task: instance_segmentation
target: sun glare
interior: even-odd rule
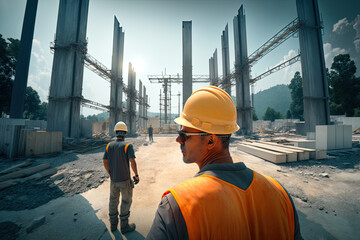
[[[143,59],[141,58],[137,58],[133,60],[132,63],[134,68],[137,73],[139,73],[143,71],[145,67],[145,64]]]

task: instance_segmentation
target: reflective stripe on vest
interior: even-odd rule
[[[125,147],[125,155],[127,153],[127,149],[130,144],[131,143],[127,143]],[[108,152],[108,149],[111,142],[109,143],[108,143],[106,148],[106,152]]]
[[[287,194],[280,184],[271,178],[254,172],[252,184],[245,191],[231,184],[213,176],[207,175],[201,175],[179,184],[165,192],[163,196],[171,192],[178,204],[185,220],[188,232],[189,239],[293,239],[295,228],[293,207]]]

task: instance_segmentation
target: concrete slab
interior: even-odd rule
[[[344,125],[335,125],[335,149],[343,149],[344,147]]]

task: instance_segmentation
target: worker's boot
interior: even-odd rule
[[[128,219],[123,219],[125,220],[121,220],[121,233],[124,233],[122,234],[129,232],[134,231],[136,227],[137,226],[133,223],[129,224],[128,221]]]
[[[118,223],[119,221],[117,212],[116,215],[111,215],[109,214],[110,219],[110,223],[111,231],[113,232],[117,230]]]

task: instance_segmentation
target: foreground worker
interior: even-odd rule
[[[129,161],[134,172],[137,183],[139,180],[134,150],[132,144],[126,143],[124,141],[127,131],[127,125],[123,122],[118,122],[115,126],[114,130],[116,133],[117,139],[107,145],[106,150],[104,154],[103,161],[105,169],[109,173],[111,181],[110,186],[109,212],[111,231],[116,231],[118,224],[118,209],[120,193],[122,198],[120,210],[121,230],[122,233],[130,232],[135,230],[136,226],[135,224],[129,224],[128,219],[130,215],[130,208],[132,203],[132,199],[134,184],[130,177]]]
[[[193,178],[179,184],[165,192],[156,213],[154,222],[146,239],[284,239],[302,239],[296,210],[288,193],[276,180],[258,173],[248,168],[242,162],[234,163],[229,152],[230,135],[240,129],[236,122],[236,110],[234,102],[226,92],[214,86],[201,88],[193,93],[187,101],[180,117],[174,121],[182,127],[176,140],[180,145],[184,163],[196,163],[200,170]]]

